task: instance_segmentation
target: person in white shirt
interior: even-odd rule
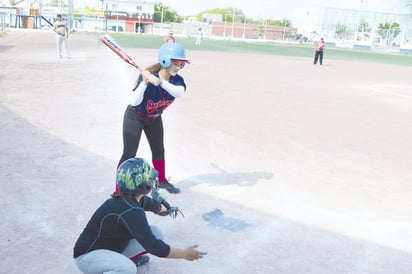
[[[198,45],[200,45],[203,38],[203,33],[201,28],[198,29],[198,30],[196,42],[195,44]]]
[[[61,14],[58,14],[57,17],[55,24],[54,22],[53,30],[56,34],[57,51],[58,57],[60,60],[63,56],[63,52],[64,53],[66,57],[70,59],[70,55],[68,50],[67,47],[67,40],[69,36],[69,32],[68,28],[62,18]]]

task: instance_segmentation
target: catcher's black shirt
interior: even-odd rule
[[[99,249],[109,249],[121,253],[126,247],[130,239],[135,238],[144,248],[149,253],[159,257],[167,257],[170,251],[170,246],[155,237],[152,232],[146,217],[145,211],[159,212],[160,208],[160,204],[149,197],[144,196],[139,203],[134,199],[116,198],[111,198],[105,201],[95,212],[76,242],[74,248],[73,256],[76,258],[91,251]]]

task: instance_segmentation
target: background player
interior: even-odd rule
[[[71,58],[67,48],[67,40],[69,36],[69,30],[66,24],[62,19],[62,18],[61,14],[58,14],[56,18],[56,22],[54,23],[53,30],[56,34],[57,51],[58,57],[58,58],[62,58],[63,53],[63,51],[67,58]]]
[[[175,43],[176,41],[175,36],[174,38],[173,33],[171,30],[165,38],[164,42],[167,43]]]
[[[316,65],[319,57],[319,62],[321,66],[323,62],[323,54],[325,47],[325,43],[323,38],[322,37],[318,43],[316,43],[315,54],[314,61],[314,65]]]

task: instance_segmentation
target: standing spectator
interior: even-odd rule
[[[174,35],[173,37],[173,32],[170,31],[168,35],[167,37],[166,35],[165,42],[166,43],[175,43],[176,41]]]
[[[69,30],[66,24],[62,19],[62,18],[61,14],[58,14],[56,18],[56,22],[54,23],[53,30],[56,34],[57,51],[58,57],[60,60],[63,56],[63,51],[66,56],[66,57],[70,59],[70,55],[67,48],[67,40],[69,36]]]
[[[184,47],[178,43],[165,43],[159,48],[158,58],[158,62],[149,67],[139,75],[136,84],[130,103],[127,107],[124,115],[123,126],[123,152],[118,167],[126,160],[136,156],[142,132],[146,135],[152,154],[152,162],[155,168],[159,173],[159,187],[164,189],[171,193],[179,193],[180,189],[176,187],[166,179],[165,170],[164,130],[162,116],[163,111],[172,104],[176,98],[181,97],[186,93],[186,85],[183,77],[178,74],[188,61]],[[118,186],[116,183],[116,192],[118,192]]]
[[[202,28],[199,28],[197,34],[196,45],[200,45],[203,38],[203,35]]]
[[[314,65],[316,65],[319,58],[319,62],[321,66],[323,62],[323,54],[325,47],[325,43],[323,38],[322,37],[318,43],[316,43],[315,54],[314,61]]]

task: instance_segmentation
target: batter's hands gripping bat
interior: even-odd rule
[[[115,53],[122,59],[127,63],[138,69],[140,73],[142,73],[142,69],[137,65],[133,58],[128,55],[125,51],[125,50],[120,47],[109,35],[103,35],[98,39],[104,44]],[[143,74],[143,75],[149,79],[147,80],[153,84],[153,85],[158,86],[161,82],[161,80],[148,72],[151,75]]]
[[[150,73],[150,72],[146,70],[142,72],[142,76],[146,78],[149,82],[156,86],[160,85],[161,84],[161,80],[157,77]]]

